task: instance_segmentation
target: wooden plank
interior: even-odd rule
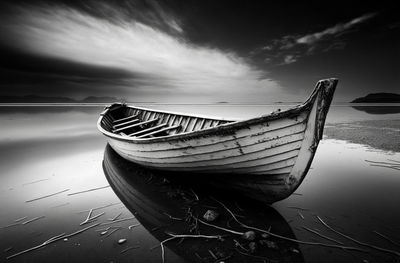
[[[118,132],[128,129],[138,127],[142,125],[148,124],[158,121],[158,118],[154,119],[146,121],[131,125],[117,129],[112,132]]]
[[[137,136],[143,133],[150,132],[161,128],[167,126],[167,123],[162,123],[162,124],[143,130],[132,133],[127,136],[133,137],[131,136]]]
[[[168,127],[163,129],[151,132],[150,133],[139,136],[136,138],[145,138],[145,137],[157,134],[163,132],[176,129],[180,127],[180,126],[177,125],[177,126]]]
[[[137,113],[136,115],[129,116],[121,119],[115,120],[113,122],[114,125],[119,123],[122,122],[127,121],[134,118],[138,117]]]
[[[113,129],[117,129],[118,128],[126,125],[135,123],[141,121],[138,119],[134,119],[132,120],[118,124],[113,126]]]

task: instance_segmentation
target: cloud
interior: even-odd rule
[[[111,14],[111,19],[105,19],[106,15],[95,15],[69,6],[52,6],[19,8],[18,12],[1,23],[0,28],[3,40],[15,47],[33,54],[103,67],[117,68],[143,76],[139,81],[132,79],[137,89],[141,89],[140,94],[150,91],[160,90],[160,94],[164,94],[166,89],[172,95],[185,94],[192,99],[196,99],[196,93],[211,99],[216,96],[240,100],[246,92],[248,96],[266,96],[281,89],[279,84],[265,76],[265,72],[259,70],[234,53],[210,47],[196,46],[186,41],[184,37],[184,31],[177,19],[174,19],[160,11],[155,15],[141,19],[123,19],[125,15],[117,16],[118,10],[108,6],[104,8],[107,14]],[[167,24],[175,33],[161,30],[160,24]]]
[[[334,36],[334,35],[343,34],[347,31],[359,24],[363,23],[377,15],[375,14],[377,13],[368,13],[370,14],[365,14],[359,17],[355,18],[350,21],[346,23],[339,23],[332,27],[330,27],[322,31],[302,36],[294,40],[296,44],[301,44],[312,45],[321,40],[327,37]]]
[[[317,52],[325,52],[332,50],[344,49],[346,45],[345,40],[338,38],[345,34],[352,32],[356,26],[366,22],[376,16],[378,13],[368,13],[344,23],[339,23],[333,26],[320,31],[304,35],[287,35],[277,39],[273,39],[270,43],[259,49],[259,52],[255,52],[258,56],[261,52],[269,58],[265,61],[275,61],[278,65],[282,65],[294,63],[301,57],[308,56],[316,53]],[[275,53],[274,56],[270,54]]]

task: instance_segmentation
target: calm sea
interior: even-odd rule
[[[172,225],[184,218],[172,219],[181,213],[180,200],[176,195],[189,196],[192,189],[202,198],[207,195],[207,189],[176,187],[175,183],[155,177],[145,169],[125,162],[108,147],[105,138],[96,130],[96,122],[102,106],[52,106],[20,107],[0,107],[0,262],[162,262],[159,242],[169,237],[164,232]],[[225,262],[269,262],[256,255],[271,255],[270,259],[282,262],[398,262],[400,258],[400,170],[399,133],[400,107],[395,105],[389,107],[380,105],[351,107],[347,105],[332,106],[327,121],[327,129],[331,129],[321,142],[311,168],[304,181],[295,194],[284,200],[269,206],[235,195],[216,191],[216,195],[246,220],[266,229],[271,226],[271,231],[300,240],[362,248],[364,252],[312,245],[301,245],[276,241],[278,249],[259,243],[254,254],[245,255],[238,252],[241,248],[227,245],[222,241],[216,245],[205,240],[175,240],[165,244],[165,262],[217,262],[226,256]],[[267,113],[277,108],[286,109],[288,105],[146,105],[153,108],[240,119]],[[98,223],[103,224],[29,252],[7,259],[11,255],[39,245],[51,238],[64,233],[69,234]],[[361,242],[376,246],[386,251],[358,244],[330,230],[319,221],[318,217],[335,229]],[[96,220],[80,225],[87,217],[92,208],[92,216],[98,216]],[[223,212],[218,203],[208,200],[204,207],[215,207]],[[349,129],[348,137],[335,137],[336,131],[343,133],[343,129]],[[172,229],[175,234],[188,233],[188,229]],[[239,244],[247,246],[248,242],[238,237]],[[227,234],[222,232],[206,230],[208,234]],[[233,221],[223,227],[234,227]],[[122,245],[117,242],[122,239],[127,239]],[[323,235],[335,240],[327,240]]]

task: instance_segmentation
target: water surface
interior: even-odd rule
[[[195,186],[182,185],[124,161],[107,146],[106,140],[97,130],[95,124],[102,107],[59,107],[0,107],[0,153],[0,262],[86,262],[90,261],[109,262],[161,262],[161,250],[157,245],[168,236],[163,232],[172,231],[177,234],[188,233],[184,223],[172,219],[167,215],[185,218],[187,210],[183,209],[195,197],[190,194],[193,188],[201,200],[194,205],[195,213],[201,215],[208,207],[214,207],[221,212],[221,223],[227,228],[228,214],[218,203],[209,198],[209,189],[200,189]],[[387,249],[400,251],[400,247],[383,237],[400,244],[400,214],[398,210],[400,195],[400,170],[387,167],[386,163],[400,162],[399,143],[399,123],[400,115],[398,106],[382,107],[353,108],[349,106],[333,106],[328,116],[326,134],[318,149],[310,171],[305,180],[295,193],[287,199],[269,206],[215,189],[212,193],[243,217],[246,222],[266,229],[272,225],[271,231],[302,240],[336,244],[304,229],[306,227],[348,245],[367,249],[369,253],[352,252],[334,248],[296,244],[271,239],[279,245],[278,251],[260,243],[254,255],[267,256],[280,262],[321,262],[321,257],[326,262],[397,262],[399,257],[358,245],[334,233],[321,224],[317,216],[336,229],[361,241]],[[178,244],[179,239],[166,244],[166,261],[171,262],[216,262],[208,250],[217,253],[217,258],[231,255],[225,262],[263,262],[263,259],[239,254],[234,248],[233,237],[227,237],[225,241],[186,240]],[[190,112],[236,119],[252,117],[275,110],[278,106],[212,105],[148,105],[161,109]],[[107,223],[116,217],[128,220],[91,228],[73,237],[55,242],[45,247],[7,260],[8,256],[40,244],[52,237],[64,233],[71,233],[97,223]],[[98,208],[93,211],[92,216],[103,213],[96,221],[80,226],[92,208]],[[110,234],[100,235],[100,230],[111,225],[118,230]],[[209,234],[227,234],[203,227],[202,232]],[[237,241],[247,246],[249,242],[236,237]],[[94,188],[101,188],[95,191],[73,194]],[[118,239],[128,239],[124,244],[118,244]],[[231,227],[244,231],[230,222]],[[53,195],[42,199],[30,201],[48,195]],[[282,109],[290,106],[278,105]]]

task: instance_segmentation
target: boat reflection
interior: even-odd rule
[[[289,237],[295,238],[294,234],[286,220],[272,207],[237,195],[230,195],[224,191],[223,193],[204,184],[175,182],[174,177],[170,174],[155,172],[121,158],[108,144],[104,156],[103,167],[105,175],[115,193],[149,233],[160,241],[164,240],[169,237],[166,233],[184,234],[223,235],[223,241],[215,239],[192,239],[188,238],[183,241],[178,239],[165,243],[165,246],[186,261],[191,262],[222,262],[224,258],[231,262],[261,262],[268,260],[282,262],[304,262],[301,252],[296,244],[266,236],[257,235],[253,242],[244,239],[238,235],[234,235],[200,223],[196,218],[202,219],[205,212],[210,209],[219,212],[219,217],[212,224],[242,232],[247,230],[238,226],[218,202],[219,201],[231,208],[233,212],[239,214],[240,218],[244,223],[264,229],[270,227],[272,232]],[[252,245],[255,251],[250,252]]]

